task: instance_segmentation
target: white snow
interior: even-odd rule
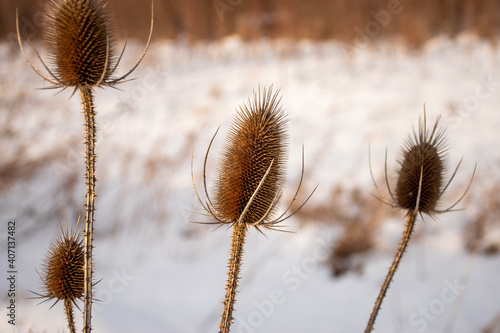
[[[443,208],[455,201],[466,187],[476,161],[478,173],[462,210],[418,222],[417,229],[423,236],[413,240],[386,298],[376,324],[376,332],[443,332],[448,322],[454,323],[452,332],[479,332],[500,312],[500,257],[467,254],[462,241],[465,225],[481,199],[481,186],[498,182],[500,106],[500,54],[494,45],[467,33],[453,40],[437,36],[418,51],[407,50],[402,45],[385,42],[362,48],[336,42],[242,41],[236,36],[212,43],[188,44],[170,41],[156,41],[132,77],[138,78],[113,89],[97,90],[95,100],[99,133],[97,148],[98,195],[95,228],[95,257],[97,278],[94,323],[95,332],[216,332],[222,307],[231,230],[189,223],[201,219],[190,212],[202,212],[191,185],[190,162],[193,149],[195,182],[201,192],[203,158],[209,142],[220,125],[206,168],[209,188],[215,175],[217,157],[234,112],[259,87],[271,86],[281,89],[282,103],[289,116],[290,158],[283,206],[290,200],[300,176],[301,146],[305,146],[305,192],[320,184],[311,201],[326,202],[332,187],[339,185],[375,193],[368,167],[368,149],[371,145],[371,162],[375,176],[383,173],[385,148],[388,152],[389,173],[393,170],[401,144],[426,109],[428,124],[440,115],[448,135],[450,172],[463,156],[464,160],[445,197]],[[28,146],[21,159],[45,158],[38,174],[17,181],[0,199],[0,221],[17,220],[18,309],[16,327],[8,326],[2,301],[1,332],[64,331],[65,321],[61,303],[49,311],[49,304],[36,305],[28,290],[40,291],[38,269],[59,222],[76,221],[84,201],[82,122],[78,93],[70,99],[71,91],[35,90],[47,85],[33,73],[20,54],[5,43],[0,45],[0,118],[14,108],[11,124],[15,137],[2,136],[2,159],[14,158],[22,145]],[[361,332],[365,326],[403,228],[403,212],[399,218],[389,217],[377,236],[377,249],[367,254],[364,270],[334,279],[324,262],[338,229],[320,224],[301,225],[292,218],[285,223],[293,233],[250,233],[247,243],[232,332]],[[119,69],[124,73],[141,53],[142,43],[132,42]],[[6,246],[0,249],[0,268],[6,272]],[[70,187],[63,182],[71,175],[77,175],[76,185]],[[5,230],[0,230],[0,243],[5,244]],[[49,216],[58,206],[61,210],[54,219]]]

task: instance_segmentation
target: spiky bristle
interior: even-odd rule
[[[48,300],[54,299],[57,301],[61,300],[65,301],[68,300],[74,303],[79,299],[82,299],[84,291],[84,252],[81,234],[77,235],[76,231],[72,232],[61,228],[62,232],[51,242],[46,262],[44,266],[44,275],[42,279],[46,290],[42,297]]]
[[[114,62],[114,51],[111,24],[111,16],[106,4],[101,0],[49,0],[45,6],[46,11],[45,20],[45,39],[54,67],[53,73],[62,86],[71,86],[79,88],[86,85],[93,86],[106,82],[112,73],[112,66]]]
[[[413,137],[407,138],[399,159],[399,169],[397,173],[398,178],[395,193],[396,205],[407,210],[421,213],[432,214],[435,210],[442,193],[445,168],[444,156],[446,151],[445,143],[444,129],[439,127],[439,117],[437,120],[431,132],[426,127],[425,113],[424,119],[419,122],[418,135],[414,130]],[[420,197],[418,200],[419,188],[420,190]]]
[[[269,220],[285,176],[285,165],[287,157],[286,117],[279,104],[278,92],[272,94],[272,88],[254,93],[254,99],[241,106],[229,131],[224,151],[221,158],[219,168],[219,175],[216,188],[216,208],[219,219],[225,222],[233,223],[239,220],[251,198],[255,195],[243,218],[240,222],[247,223],[255,223],[260,220],[264,223]],[[260,189],[256,192],[259,184],[265,177]]]

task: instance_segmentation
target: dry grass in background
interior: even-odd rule
[[[4,209],[4,205],[9,205],[10,196],[30,186],[31,181],[41,174],[48,173],[52,175],[67,164],[68,153],[66,149],[77,146],[76,138],[69,138],[67,147],[56,145],[39,154],[33,154],[30,149],[30,143],[39,140],[39,133],[34,131],[28,135],[19,122],[34,116],[29,114],[23,114],[26,110],[30,110],[32,102],[25,92],[11,89],[0,78],[0,88],[11,92],[4,95],[0,103],[0,154],[1,158],[0,165],[0,196],[2,200],[0,204],[0,211]],[[69,168],[63,172],[57,182],[47,191],[53,194],[56,205],[47,205],[47,199],[46,192],[36,198],[37,206],[21,204],[19,214],[28,218],[37,220],[33,227],[24,231],[32,236],[55,220],[63,220],[68,215],[77,216],[81,209],[81,205],[76,203],[74,196],[66,194],[73,192],[78,185],[79,170]],[[42,121],[38,124],[43,127],[44,122]]]
[[[382,204],[365,190],[358,188],[347,189],[337,185],[331,189],[328,198],[322,201],[318,200],[312,201],[296,214],[296,219],[303,223],[320,223],[340,227],[340,236],[333,239],[332,250],[328,263],[334,276],[338,277],[350,271],[361,272],[364,264],[363,255],[373,249],[375,245],[375,238],[383,221],[395,213],[386,206]]]
[[[262,37],[281,38],[338,39],[350,42],[362,39],[357,29],[365,30],[367,23],[375,20],[374,13],[393,8],[395,13],[379,32],[375,30],[372,39],[391,36],[400,36],[411,46],[416,46],[438,34],[446,34],[452,36],[466,30],[488,38],[494,38],[500,30],[500,2],[496,0],[445,0],[439,1],[357,0],[348,1],[338,0],[273,0],[231,1],[239,5],[232,5],[226,0],[155,0],[155,38],[176,38],[182,36],[194,41],[199,40],[212,40],[236,33],[248,40]],[[146,38],[148,34],[150,11],[149,1],[119,0],[109,0],[118,29],[118,35],[123,36]],[[9,33],[15,31],[15,6],[19,7],[21,16],[36,24],[40,17],[36,14],[40,9],[38,0],[3,0],[0,4],[0,36],[5,36]],[[227,10],[218,12],[215,8],[215,4],[226,6]]]
[[[474,205],[477,214],[471,214],[465,229],[464,230],[464,241],[466,249],[472,253],[478,253],[488,255],[494,255],[500,253],[500,229],[498,225],[498,218],[500,215],[500,198],[498,194],[500,190],[500,183],[496,182],[491,184],[482,184],[481,200]]]

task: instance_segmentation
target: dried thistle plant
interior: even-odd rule
[[[72,87],[76,90],[83,90],[96,87],[112,86],[126,81],[127,77],[136,69],[143,59],[149,47],[153,29],[153,15],[151,21],[151,29],[145,49],[136,64],[125,74],[116,78],[112,77],[117,69],[125,50],[127,41],[118,57],[115,49],[112,25],[112,17],[106,2],[102,0],[49,0],[44,5],[45,12],[43,17],[44,27],[44,40],[50,55],[51,66],[47,65],[35,49],[36,55],[49,75],[45,74],[35,67],[25,53],[20,33],[18,16],[16,16],[16,24],[18,41],[24,57],[32,69],[45,80],[53,85],[48,88],[60,88],[64,89]]]
[[[50,81],[56,86],[81,88],[87,86],[109,85],[114,83],[109,77],[113,72],[112,66],[115,62],[115,52],[112,27],[111,26],[111,16],[105,3],[101,1],[51,1],[46,4],[45,27],[45,36],[46,48],[52,52],[50,56],[55,72],[48,70],[54,80]]]
[[[117,78],[112,77],[119,64],[127,43],[117,58],[115,52],[113,33],[111,26],[111,16],[106,3],[102,0],[49,0],[45,5],[44,25],[46,46],[50,54],[51,65],[47,66],[35,49],[36,54],[48,74],[44,74],[34,66],[25,54],[19,30],[19,20],[17,16],[16,22],[18,41],[24,57],[35,72],[45,80],[52,84],[51,88],[74,88],[73,93],[79,90],[83,109],[85,124],[86,169],[85,174],[86,183],[85,250],[84,332],[91,332],[92,284],[92,246],[95,199],[95,168],[96,156],[94,151],[96,140],[96,128],[93,89],[97,87],[113,86],[124,81],[137,67],[144,57],[149,47],[153,28],[153,14],[151,21],[151,29],[145,49],[138,61],[125,75]]]
[[[452,205],[445,209],[437,209],[438,205],[442,196],[454,178],[462,161],[459,162],[452,175],[445,185],[444,178],[446,171],[446,163],[448,148],[446,144],[445,129],[439,126],[439,116],[431,130],[427,128],[425,110],[423,118],[419,120],[418,132],[413,129],[413,135],[405,141],[398,159],[397,181],[394,195],[389,184],[387,172],[387,152],[385,158],[385,180],[390,199],[384,199],[375,181],[370,167],[372,180],[379,194],[378,199],[391,207],[406,210],[406,222],[401,241],[399,245],[375,303],[372,313],[365,329],[365,333],[371,332],[390,284],[406,250],[409,241],[412,234],[417,216],[426,214],[433,218],[436,214],[450,212],[464,198],[472,183],[476,168],[475,167],[470,182],[461,197]]]
[[[43,272],[40,276],[43,284],[44,291],[42,294],[34,293],[45,302],[56,300],[51,306],[51,308],[60,301],[63,302],[69,329],[72,333],[76,332],[73,311],[74,304],[78,309],[77,300],[83,300],[84,292],[84,252],[83,241],[81,233],[77,233],[78,223],[74,230],[69,230],[67,224],[64,230],[60,224],[61,233],[57,235],[50,245],[46,260],[43,267]]]
[[[285,216],[295,200],[300,189],[303,177],[303,167],[301,178],[295,195],[287,209],[275,218],[277,205],[282,194],[281,190],[285,180],[285,166],[287,159],[288,139],[286,133],[286,116],[279,104],[279,91],[273,94],[272,87],[253,94],[254,98],[240,107],[227,136],[224,149],[220,159],[215,191],[215,202],[211,200],[206,187],[206,164],[209,152],[215,136],[211,140],[205,156],[203,172],[204,188],[206,200],[202,202],[193,180],[193,186],[199,201],[208,215],[217,221],[212,224],[225,225],[233,228],[226,293],[220,325],[220,332],[229,332],[233,317],[233,313],[245,238],[248,229],[252,226],[262,233],[261,228],[274,230],[278,228],[277,224],[287,219],[297,212],[307,201],[312,193],[299,208],[289,215]]]

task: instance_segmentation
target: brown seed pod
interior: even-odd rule
[[[387,169],[387,153],[386,158],[385,174],[386,186],[391,198],[387,201],[381,193],[374,179],[370,164],[370,171],[373,183],[379,194],[378,199],[393,207],[407,210],[408,214],[424,214],[432,215],[451,211],[464,197],[469,189],[475,174],[475,167],[468,186],[459,199],[447,209],[438,209],[437,207],[442,196],[454,178],[462,161],[459,162],[449,180],[445,184],[444,177],[446,170],[446,162],[448,149],[446,145],[445,129],[439,126],[440,117],[438,117],[432,129],[427,128],[425,110],[423,118],[419,120],[418,131],[413,130],[413,135],[406,140],[398,158],[397,181],[394,194],[389,183]]]
[[[193,158],[191,162],[191,173],[193,189],[207,216],[217,221],[208,224],[228,224],[241,223],[246,226],[253,225],[260,231],[259,227],[264,227],[268,229],[276,229],[278,224],[290,218],[306,204],[316,190],[317,186],[301,204],[293,212],[289,212],[296,200],[302,184],[304,173],[304,150],[302,150],[302,170],[300,180],[293,198],[285,210],[277,217],[272,217],[281,196],[281,191],[285,176],[285,165],[288,158],[287,152],[288,144],[286,115],[280,106],[279,91],[273,94],[272,87],[254,92],[254,98],[241,106],[228,133],[222,155],[218,167],[219,174],[216,183],[215,194],[216,198],[213,202],[208,193],[206,181],[206,167],[209,153],[218,130],[210,142],[205,157],[203,172],[203,186],[206,199],[202,200],[195,185],[193,173]]]
[[[49,75],[45,74],[35,67],[25,53],[20,32],[18,11],[16,14],[16,26],[18,43],[25,59],[34,71],[41,77],[52,84],[52,88],[63,88],[74,87],[75,91],[79,89],[106,86],[112,86],[122,82],[137,68],[142,61],[149,47],[153,31],[153,1],[152,6],[151,28],[146,46],[137,63],[125,74],[117,78],[111,78],[119,64],[127,43],[117,58],[116,55],[111,20],[111,16],[106,3],[102,0],[48,0],[45,4],[44,27],[45,32],[44,37],[50,56],[52,66],[47,66],[36,50],[35,52]]]
[[[42,294],[36,293],[38,299],[43,299],[42,303],[55,300],[52,307],[61,300],[63,302],[69,329],[71,333],[76,332],[73,311],[73,305],[78,307],[76,301],[83,300],[84,292],[84,253],[83,242],[81,234],[77,234],[78,224],[74,230],[69,231],[67,225],[65,230],[60,226],[61,231],[51,243],[49,247],[49,251],[45,262],[43,266],[43,273],[40,277],[43,283],[44,292]]]
[[[263,225],[269,220],[275,207],[276,200],[279,196],[281,187],[285,177],[285,166],[287,155],[286,117],[279,104],[278,93],[273,94],[271,89],[264,89],[262,94],[255,95],[253,100],[241,106],[228,133],[223,153],[220,160],[219,169],[219,176],[217,180],[215,208],[219,219],[229,223],[240,222],[253,224],[260,220]]]
[[[114,49],[111,24],[111,16],[106,4],[101,0],[49,0],[45,6],[45,39],[54,67],[53,75],[62,85],[75,87],[90,86],[95,86],[108,81],[113,71],[112,66],[115,62],[114,57],[115,53]]]
[[[45,288],[45,293],[40,296],[48,301],[53,299],[57,301],[62,300],[68,300],[76,304],[76,300],[82,299],[84,291],[84,249],[81,234],[77,234],[76,228],[73,232],[61,227],[61,233],[51,242],[45,265],[44,263],[42,280]]]
[[[421,213],[432,214],[435,210],[443,190],[443,181],[445,170],[445,154],[447,150],[445,143],[444,129],[439,126],[439,117],[436,121],[432,131],[426,128],[426,120],[424,114],[424,119],[419,122],[418,133],[413,130],[413,137],[410,137],[406,140],[399,158],[399,168],[397,172],[397,182],[395,192],[395,202],[400,208]]]

